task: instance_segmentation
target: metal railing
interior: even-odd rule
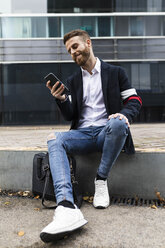
[[[109,37],[100,38],[96,37],[91,39],[92,41],[95,55],[107,62],[118,62],[123,61],[127,62],[134,61],[165,61],[165,38],[161,37]],[[49,39],[2,39],[0,42],[0,61],[2,64],[9,63],[51,63],[71,63],[73,62],[70,55],[68,54],[61,38],[53,38]]]

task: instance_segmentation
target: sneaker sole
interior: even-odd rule
[[[98,209],[104,209],[109,207],[110,205],[111,204],[105,205],[107,206],[95,205],[93,204],[94,207]]]
[[[76,223],[72,226],[68,228],[68,229],[67,231],[65,227],[65,230],[52,234],[43,232],[40,235],[40,237],[43,242],[48,243],[50,242],[59,240],[63,238],[67,235],[80,228],[86,224],[87,224],[87,221],[84,219],[80,221],[81,222]]]

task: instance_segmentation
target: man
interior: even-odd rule
[[[94,56],[91,40],[87,32],[80,30],[74,30],[64,36],[64,43],[73,60],[80,66],[80,71],[68,78],[67,85],[70,91],[70,96],[64,95],[64,84],[58,88],[58,81],[52,88],[48,80],[47,85],[55,99],[65,119],[72,122],[70,131],[66,132],[50,134],[48,138],[48,147],[50,164],[53,180],[57,205],[53,221],[43,229],[40,235],[41,239],[45,242],[57,239],[64,236],[65,234],[81,227],[87,223],[80,210],[74,204],[70,174],[69,164],[66,153],[77,154],[84,154],[91,152],[102,151],[102,157],[97,172],[95,180],[95,191],[93,203],[95,208],[108,208],[110,201],[107,184],[107,178],[111,169],[122,149],[127,153],[134,153],[134,148],[129,128],[133,119],[139,112],[141,105],[141,99],[137,95],[136,90],[132,88],[124,71],[122,68],[105,63]]]

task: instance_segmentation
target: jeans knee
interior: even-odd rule
[[[52,140],[56,140],[56,136],[54,132],[50,133],[47,137],[47,142]]]
[[[62,145],[62,139],[60,137],[60,133],[50,133],[47,138],[48,150],[53,149],[51,148],[56,149],[57,146]]]
[[[127,134],[128,127],[124,119],[120,120],[119,118],[112,118],[108,121],[106,131],[110,133],[113,132],[114,132],[120,135],[121,134]]]
[[[57,132],[53,133],[50,133],[47,138],[48,150],[53,149],[53,150],[56,149],[61,148],[59,147],[64,146],[65,141],[65,137],[63,133],[61,132]]]

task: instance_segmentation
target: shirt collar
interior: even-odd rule
[[[96,57],[96,62],[95,66],[92,70],[92,74],[97,73],[95,72],[99,72],[100,74],[101,68],[101,63],[99,59],[99,58]],[[85,71],[81,66],[82,73],[85,75],[87,73],[88,73],[86,69]]]

